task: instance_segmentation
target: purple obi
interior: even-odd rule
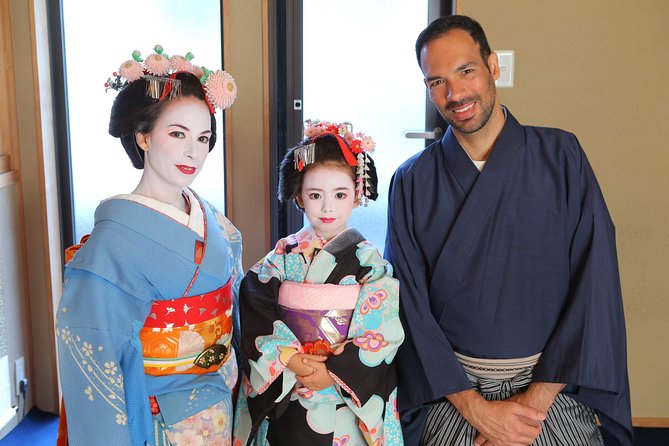
[[[356,305],[360,291],[360,285],[312,284],[285,281],[280,286],[278,300],[281,320],[285,323],[301,343],[323,340],[327,341],[332,345],[338,344],[346,340],[352,315]]]

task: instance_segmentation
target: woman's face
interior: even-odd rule
[[[330,240],[344,230],[353,210],[358,204],[355,195],[355,184],[351,176],[351,169],[345,166],[338,166],[327,164],[310,166],[304,175],[301,192],[297,198],[298,203],[303,208],[308,219],[316,233],[326,240]]]
[[[170,101],[163,110],[151,131],[147,134],[136,134],[138,144],[145,152],[144,171],[142,179],[143,190],[149,191],[149,196],[159,199],[165,194],[180,193],[182,189],[189,186],[200,172],[209,152],[209,140],[211,136],[211,121],[209,109],[203,101],[192,97],[185,97],[179,100]]]

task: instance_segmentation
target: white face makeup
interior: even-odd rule
[[[209,140],[211,136],[211,121],[209,109],[204,101],[191,97],[185,97],[180,100],[172,101],[164,108],[153,129],[147,134],[136,134],[137,144],[145,151],[144,172],[135,192],[171,204],[179,202],[182,190],[190,185],[199,173],[209,153]]]
[[[344,230],[354,208],[359,205],[355,198],[355,184],[352,178],[350,168],[332,165],[319,165],[310,166],[304,175],[300,194],[297,199],[299,204],[304,208],[307,218],[318,235],[326,240],[330,240]]]

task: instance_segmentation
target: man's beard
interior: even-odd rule
[[[470,134],[474,133],[480,130],[486,125],[490,118],[494,109],[496,94],[496,90],[494,85],[494,81],[491,80],[492,85],[489,84],[489,88],[487,98],[488,100],[484,102],[481,96],[472,96],[457,102],[448,103],[445,108],[448,111],[459,108],[469,103],[478,102],[481,109],[481,113],[477,121],[472,124],[469,120],[462,123],[457,123],[448,118],[446,112],[441,115],[447,123],[454,129],[461,133]],[[475,116],[469,119],[474,119],[477,117]]]

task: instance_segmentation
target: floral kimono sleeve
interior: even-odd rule
[[[85,270],[69,269],[66,274],[65,290],[59,307],[57,332],[60,375],[68,421],[69,446],[97,444],[108,444],[110,438],[118,445],[144,445],[145,440],[151,438],[150,432],[142,432],[145,421],[151,417],[144,378],[141,346],[133,344],[133,321],[144,320],[145,303],[129,295],[111,283]]]
[[[343,396],[348,405],[364,425],[360,427],[371,437],[383,434],[386,440],[390,438],[401,439],[398,413],[396,409],[397,382],[393,360],[398,348],[405,337],[399,317],[399,282],[393,278],[391,265],[383,259],[375,248],[367,242],[362,242],[357,253],[362,267],[371,267],[371,271],[363,278],[360,294],[353,315],[349,329],[347,342],[342,353],[329,358],[326,364],[331,375],[340,387]]]
[[[287,326],[279,319],[278,294],[282,276],[281,256],[268,256],[263,262],[258,264],[249,271],[243,280],[240,289],[240,304],[242,328],[242,347],[245,358],[244,370],[250,384],[248,404],[252,419],[268,416],[274,404],[287,397],[296,383],[295,374],[286,368],[288,361],[300,348],[300,343]]]

